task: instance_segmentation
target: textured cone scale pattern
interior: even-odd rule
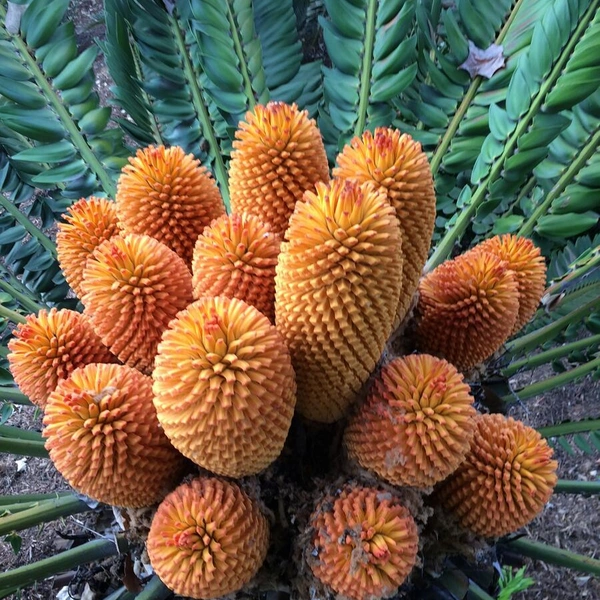
[[[317,507],[311,518],[310,525],[314,534],[307,556],[310,567],[317,578],[337,593],[353,600],[372,600],[376,598],[386,598],[394,595],[410,573],[415,563],[418,549],[418,537],[416,524],[409,512],[392,494],[377,489],[356,487],[344,489],[337,498],[326,497]]]
[[[144,371],[151,371],[157,347],[162,334],[172,318],[192,301],[192,281],[191,274],[183,260],[167,247],[151,237],[133,234],[116,236],[104,242],[88,261],[84,273],[82,302],[95,330],[103,341],[122,362]]]
[[[181,485],[165,498],[159,507],[153,519],[147,542],[147,549],[153,569],[163,582],[177,594],[196,599],[216,598],[239,590],[253,578],[263,562],[267,552],[269,540],[269,529],[267,520],[254,502],[235,484],[208,477],[202,477]]]
[[[443,357],[461,370],[469,369],[486,359],[499,349],[513,329],[519,309],[519,295],[517,282],[513,271],[509,269],[508,263],[487,252],[469,252],[439,266],[421,280],[419,287],[420,296],[417,306],[417,346],[420,351]]]
[[[192,268],[194,297],[198,299],[203,296],[222,296],[239,298],[254,307],[274,321],[275,269],[280,248],[281,239],[256,217],[248,214],[238,215],[222,216],[213,222],[198,239],[195,246]]]
[[[116,200],[119,222],[125,232],[148,235],[160,241],[176,252],[187,264],[191,264],[194,244],[198,236],[212,220],[224,214],[225,210],[220,193],[211,175],[192,154],[186,155],[180,147],[150,146],[137,152],[136,157],[129,158],[130,164],[124,167],[118,185]]]
[[[402,280],[401,235],[395,212],[383,194],[374,190],[371,185],[361,186],[354,181],[332,180],[330,187],[319,183],[316,194],[306,192],[305,201],[298,203],[292,217],[276,270],[276,323],[290,350],[298,384],[298,411],[309,419],[324,422],[332,422],[344,416],[358,391],[371,374],[391,333]]]
[[[296,105],[288,105],[282,102],[270,102],[266,106],[257,105],[253,111],[246,114],[246,122],[241,122],[237,132],[229,170],[229,180],[232,212],[237,213],[247,212],[257,215],[264,223],[269,223],[275,233],[281,234],[286,230],[296,202],[301,200],[305,190],[314,190],[316,182],[329,182],[329,167],[322,138],[314,120],[309,118],[307,111],[299,111]]]
[[[212,298],[205,297],[192,304],[172,322],[160,345],[153,374],[155,403],[159,420],[167,435],[178,450],[202,467],[221,475],[239,477],[254,474],[265,468],[279,456],[290,426],[295,404],[295,381],[289,353],[279,333],[263,314],[241,300],[222,297]]]
[[[75,369],[91,363],[110,363],[116,360],[113,354],[104,346],[87,319],[80,313],[65,309],[58,310],[54,308],[49,311],[42,310],[36,315],[28,315],[25,323],[18,324],[8,345],[10,351],[8,358],[11,373],[20,389],[31,401],[43,408],[50,394],[61,380],[68,378]]]
[[[396,210],[399,219],[403,242],[402,248],[403,260],[403,283],[398,306],[397,320],[402,321],[408,311],[426,261],[432,237],[436,212],[436,202],[432,176],[428,160],[419,143],[406,134],[402,134],[397,130],[385,128],[377,128],[374,133],[366,131],[361,138],[354,138],[337,158],[338,167],[333,170],[334,177],[357,179],[360,183],[371,181],[379,188],[386,191],[388,199]]]
[[[79,298],[82,296],[81,282],[83,278],[83,273],[87,260],[98,246],[103,242],[119,232],[116,206],[114,202],[101,198],[92,197],[88,200],[82,199],[72,205],[67,214],[64,216],[66,223],[59,223],[56,239],[56,245],[59,264],[67,282]]]
[[[477,245],[471,252],[488,252],[507,262],[510,269],[515,273],[519,295],[519,312],[512,333],[516,333],[529,321],[536,311],[544,292],[546,285],[546,265],[540,249],[536,247],[530,239],[508,234],[503,236],[496,236]]]
[[[462,526],[480,535],[488,537],[502,536],[515,531],[528,523],[541,512],[551,495],[557,480],[556,472],[557,462],[552,459],[553,451],[537,431],[516,420],[494,414],[477,416],[476,432],[471,445],[471,449],[465,460],[455,473],[443,483],[437,493],[445,509],[454,513]]]
[[[476,412],[472,405],[474,400],[467,385],[456,368],[444,360],[427,355],[411,355],[395,359],[384,367],[372,386],[367,400],[352,420],[345,433],[345,443],[350,455],[362,465],[393,484],[401,486],[428,487],[444,479],[458,467],[468,451],[474,433]]]
[[[183,457],[173,448],[160,428],[152,402],[152,379],[133,369],[123,365],[90,364],[73,372],[69,379],[61,381],[49,398],[45,410],[43,434],[52,460],[58,470],[75,490],[99,501],[118,506],[137,508],[151,505],[162,499],[174,486],[182,473]]]

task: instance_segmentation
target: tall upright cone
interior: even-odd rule
[[[354,179],[361,183],[371,181],[380,189],[385,191],[399,218],[403,242],[402,248],[403,260],[403,283],[397,311],[397,323],[404,319],[408,311],[430,248],[436,212],[436,202],[432,176],[427,158],[419,143],[406,134],[402,134],[397,130],[380,127],[373,133],[366,131],[361,138],[355,137],[337,158],[338,167],[333,170],[333,176]]]
[[[316,193],[307,192],[292,216],[276,271],[275,325],[283,335],[290,350],[298,384],[298,411],[307,418],[322,422],[332,422],[344,416],[358,391],[374,369],[392,329],[402,280],[401,234],[396,213],[383,194],[370,184],[363,185],[347,180],[333,180],[330,185],[318,184]]]
[[[316,182],[329,182],[329,167],[322,138],[314,120],[309,118],[307,111],[299,111],[295,104],[290,106],[283,102],[270,102],[266,106],[258,105],[246,115],[246,122],[241,122],[234,141],[229,173],[230,194],[232,212],[237,213],[247,212],[256,215],[264,222],[270,224],[273,231],[282,235],[288,226],[288,222],[297,201],[301,200],[305,190],[314,191]]]

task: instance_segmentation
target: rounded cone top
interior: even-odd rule
[[[148,553],[153,569],[163,582],[177,594],[196,599],[216,598],[238,591],[252,579],[260,567],[266,555],[269,541],[269,529],[267,520],[260,510],[256,502],[251,499],[235,484],[208,477],[200,477],[178,487],[161,503],[153,519],[147,542]]]
[[[419,285],[419,299],[416,310],[417,328],[416,333],[418,351],[443,357],[461,370],[467,370],[488,358],[501,347],[512,331],[519,311],[519,293],[515,275],[506,262],[487,252],[469,252],[442,264],[422,279]]]
[[[488,252],[507,262],[508,266],[515,274],[519,296],[519,312],[511,335],[517,332],[531,319],[538,307],[546,286],[546,265],[540,250],[530,239],[510,234],[495,236],[475,246],[470,252]]]
[[[87,260],[98,246],[104,241],[119,233],[116,204],[104,198],[92,197],[88,200],[82,199],[72,205],[64,216],[66,223],[58,223],[58,232],[56,238],[56,245],[59,264],[67,282],[80,299],[82,295],[81,282],[83,278],[83,273]]]
[[[8,345],[9,350],[8,359],[11,373],[20,389],[35,404],[43,408],[50,394],[61,380],[68,378],[75,369],[91,363],[107,363],[116,362],[116,358],[103,343],[93,329],[88,319],[80,313],[66,309],[53,308],[49,311],[43,309],[36,315],[28,315],[25,323],[18,324]]]
[[[436,493],[445,509],[454,513],[462,526],[481,536],[490,537],[499,537],[515,531],[528,523],[540,513],[552,494],[556,481],[557,462],[552,460],[553,450],[537,431],[516,420],[497,414],[486,414],[477,417],[475,435],[465,461],[450,478],[444,482]]]
[[[182,473],[183,457],[172,447],[159,425],[152,402],[152,383],[150,378],[127,366],[109,364],[90,364],[73,372],[70,378],[61,382],[49,398],[45,411],[43,436],[47,439],[46,446],[57,469],[76,490],[101,502],[118,506],[136,508],[152,505],[162,499],[174,486]]]
[[[443,480],[459,466],[468,451],[475,427],[475,411],[470,389],[454,366],[444,360],[428,355],[410,355],[394,359],[384,367],[373,383],[367,401],[353,418],[345,432],[345,443],[351,457],[355,458],[362,466],[371,470],[394,485],[405,485],[424,488]]]
[[[82,302],[94,328],[103,341],[122,362],[146,372],[151,372],[157,347],[162,334],[172,318],[192,301],[192,277],[184,261],[165,245],[148,236],[133,234],[116,236],[104,242],[88,260],[84,273]]]
[[[221,475],[240,477],[257,473],[274,461],[281,453],[293,416],[296,386],[289,353],[280,335],[268,319],[255,308],[238,299],[205,297],[197,301],[179,314],[165,333],[159,347],[153,377],[156,409],[165,433],[182,453],[202,467]]]
[[[220,295],[240,299],[255,307],[272,321],[274,320],[275,272],[281,242],[280,237],[272,233],[270,227],[264,224],[256,216],[245,214],[224,215],[213,222],[199,237],[195,246],[192,266],[194,293],[195,298]]]
[[[190,266],[194,245],[198,236],[211,221],[225,213],[225,208],[219,191],[211,175],[192,154],[186,155],[182,148],[175,146],[170,148],[150,146],[137,151],[136,156],[129,159],[130,164],[125,166],[119,179],[116,200],[119,221],[124,232],[148,235],[160,241],[170,248]]]
[[[337,594],[355,600],[371,600],[375,598],[386,598],[394,595],[410,573],[415,563],[418,549],[418,537],[416,525],[408,510],[391,494],[375,488],[347,487],[336,497],[326,497],[317,507],[311,517],[310,524],[313,535],[307,554],[309,565],[314,575]]]
[[[241,122],[234,142],[229,171],[231,206],[234,213],[250,212],[270,225],[275,233],[281,234],[285,232],[296,202],[302,199],[305,190],[314,190],[316,182],[329,182],[329,167],[322,138],[314,120],[309,118],[307,111],[300,111],[295,104],[289,105],[283,102],[271,102],[266,105],[257,105],[252,112],[246,113],[246,122]]]

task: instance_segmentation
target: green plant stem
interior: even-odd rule
[[[159,578],[155,575],[146,585],[143,590],[136,596],[136,600],[165,600],[171,596],[173,592],[166,587]]]
[[[595,344],[600,343],[600,333],[568,344],[562,345],[512,363],[502,371],[503,376],[508,378],[520,371],[524,369],[530,370],[565,356],[573,352],[584,350],[591,347]]]
[[[4,452],[21,456],[28,456],[46,458],[48,457],[48,452],[45,448],[43,442],[39,442],[28,440],[23,440],[5,437],[0,436],[0,452]]]
[[[68,495],[72,495],[72,492],[58,492],[51,494],[12,495],[4,496],[0,496],[0,515],[6,511],[14,513],[36,507],[41,501],[60,498]]]
[[[532,350],[552,338],[574,321],[580,320],[600,305],[600,298],[596,298],[575,309],[570,313],[539,329],[505,344],[505,349],[508,354],[515,355]]]
[[[231,6],[231,0],[226,0],[228,21],[229,21],[235,53],[237,54],[239,63],[240,71],[244,84],[244,88],[245,94],[248,100],[248,105],[250,109],[254,109],[256,102],[252,86],[251,79],[248,69],[243,46],[239,36],[239,32],[235,17],[234,11]]]
[[[9,401],[15,404],[24,405],[33,405],[29,398],[20,392],[17,388],[0,386],[0,400],[4,400]]]
[[[230,211],[229,193],[227,173],[221,153],[221,149],[211,123],[209,114],[198,83],[199,79],[192,66],[187,50],[184,38],[177,21],[172,15],[168,15],[170,26],[173,32],[179,53],[183,61],[183,68],[192,96],[193,104],[202,127],[202,131],[208,142],[214,156],[215,166],[215,175],[219,185],[225,206],[228,212]]]
[[[61,572],[73,569],[83,564],[92,562],[124,552],[129,546],[124,538],[120,537],[115,540],[97,539],[43,560],[14,569],[4,573],[0,574],[0,598],[5,597],[15,589],[25,587]]]
[[[461,103],[457,109],[432,157],[430,165],[433,178],[436,174],[452,140],[455,136],[461,122],[476,94],[483,80],[482,76],[476,76],[472,81]],[[504,39],[518,12],[525,0],[518,0],[497,37],[495,43],[500,45]]]
[[[359,101],[357,111],[357,119],[354,131],[354,136],[361,136],[364,130],[366,123],[368,106],[369,102],[371,74],[373,57],[373,51],[375,36],[375,24],[378,4],[377,0],[369,0],[367,7],[365,37],[361,69]]]
[[[559,479],[555,488],[555,493],[582,494],[591,494],[595,495],[600,494],[600,481],[585,481],[567,480]]]
[[[58,492],[39,494],[28,494],[10,495],[0,496],[0,508],[6,505],[11,504],[38,502],[45,500],[54,499],[61,497],[72,495],[72,492],[62,491],[64,492]]]
[[[560,435],[564,435],[600,430],[600,419],[588,419],[584,420],[562,423],[561,424],[537,428],[537,430],[543,437],[548,438],[554,437]]]
[[[544,200],[533,212],[527,220],[518,231],[517,235],[526,237],[530,236],[540,217],[544,215],[550,207],[553,201],[560,195],[575,176],[586,164],[589,159],[597,150],[600,143],[600,128],[590,139],[579,153],[576,159],[571,162],[563,174],[549,192]]]
[[[563,386],[578,378],[582,377],[592,372],[597,368],[600,368],[600,356],[596,359],[560,374],[542,381],[524,387],[511,394],[506,395],[501,398],[506,402],[512,402],[516,400],[525,400],[531,398],[555,388]]]
[[[50,500],[41,501],[35,507],[21,511],[16,514],[11,515],[0,518],[0,536],[5,535],[13,531],[19,531],[25,529],[66,516],[83,512],[89,511],[90,507],[82,500],[73,494]]]
[[[55,244],[39,229],[11,202],[2,194],[0,194],[0,207],[4,209],[8,213],[33,237],[37,239],[44,248],[55,258],[57,256]]]
[[[25,308],[32,313],[36,313],[44,307],[36,302],[31,298],[24,294],[6,281],[0,278],[0,289],[1,289],[8,293],[16,300]]]
[[[17,312],[7,308],[0,303],[0,317],[3,317],[16,324],[19,323],[26,323],[26,319],[24,316]]]
[[[74,144],[84,161],[97,177],[108,196],[114,199],[116,190],[115,184],[111,177],[105,169],[88,144],[86,140],[73,120],[64,104],[40,68],[37,62],[31,55],[24,41],[17,35],[13,35],[11,39],[35,80],[61,121],[68,133],[70,141]]]
[[[490,186],[502,173],[504,163],[513,153],[519,139],[529,126],[535,115],[539,114],[541,107],[546,96],[553,86],[563,69],[580,37],[587,27],[591,18],[595,15],[598,2],[592,2],[565,46],[550,73],[541,85],[538,93],[532,101],[526,114],[517,123],[515,128],[507,141],[501,154],[494,162],[487,177],[482,181],[477,183],[477,188],[470,201],[460,213],[455,223],[442,238],[425,266],[425,273],[429,272],[444,261],[450,255],[455,244],[462,236],[471,222],[477,210],[486,197]]]
[[[493,600],[495,599],[486,592],[472,580],[469,580],[469,591],[471,595],[479,600]]]
[[[43,438],[40,432],[30,430],[22,429],[18,427],[11,426],[5,425],[0,425],[0,437],[33,441],[43,443]]]
[[[541,543],[532,541],[524,538],[520,538],[505,543],[511,550],[515,550],[524,555],[534,559],[561,566],[596,575],[600,575],[600,560],[595,559],[577,554],[572,552]]]

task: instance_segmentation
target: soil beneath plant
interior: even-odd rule
[[[600,558],[600,497],[587,497],[579,495],[557,494],[551,500],[542,514],[523,530],[530,538],[596,558]],[[116,524],[111,509],[102,509],[62,519],[18,533],[22,543],[16,553],[8,541],[0,541],[0,567],[7,570],[42,559],[115,530]],[[124,558],[112,558],[99,564],[69,572],[25,590],[14,597],[23,600],[49,600],[59,597],[68,589],[72,597],[88,600],[99,600],[122,584],[124,578],[130,583],[135,580],[130,565],[126,565]],[[511,409],[510,414],[533,426],[545,426],[563,421],[600,417],[600,383],[588,377],[581,382],[528,401]],[[536,581],[530,589],[515,596],[524,600],[551,600],[600,599],[600,579],[541,562],[526,560],[527,574]],[[69,487],[48,459],[22,458],[0,453],[0,495],[67,491]],[[320,459],[313,450],[329,444],[330,429],[308,435],[296,422],[287,450],[309,458],[308,462],[287,460],[286,465],[295,465],[297,471],[293,476],[297,479],[318,476]],[[289,508],[274,500],[278,483],[277,470],[271,470],[260,481],[272,519],[279,523],[287,523],[289,530],[278,531],[275,537],[278,546],[270,556],[271,566],[276,567],[277,553],[288,556],[295,551],[289,540],[294,524]],[[81,47],[86,47],[104,32],[100,23],[102,4],[101,0],[78,0],[73,2],[69,13],[75,22]],[[585,454],[574,446],[572,455],[559,448],[555,453],[559,463],[559,478],[597,480],[600,476],[600,456]],[[35,408],[17,406],[8,424],[29,429],[41,430],[41,416]],[[110,98],[110,78],[100,56],[95,64],[97,89],[103,105],[107,105]],[[287,593],[270,588],[265,580],[263,590],[273,590],[245,596],[267,600],[285,600]],[[291,504],[302,505],[308,497],[290,499]],[[245,485],[255,486],[258,480],[252,478]],[[538,379],[548,373],[538,372],[533,375]],[[504,555],[503,562],[509,561],[515,557]],[[521,386],[529,383],[520,379]],[[312,596],[317,600],[326,596]],[[328,458],[335,462],[336,456]]]

